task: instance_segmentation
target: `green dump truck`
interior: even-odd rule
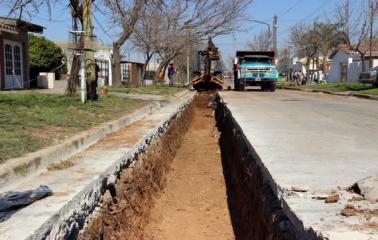
[[[275,91],[276,83],[279,75],[278,73],[277,66],[273,63],[275,63],[275,55],[274,51],[237,51],[234,61],[234,87],[235,91],[242,91],[248,86],[261,86],[262,91]]]

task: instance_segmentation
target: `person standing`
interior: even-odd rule
[[[174,75],[176,71],[174,66],[172,62],[170,63],[169,63],[168,67],[167,74],[169,81],[169,86],[172,87],[173,87],[173,83]]]

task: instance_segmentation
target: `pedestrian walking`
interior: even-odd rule
[[[168,68],[167,73],[169,81],[169,86],[172,87],[173,87],[173,83],[174,75],[176,71],[176,70],[172,62],[170,62]]]
[[[302,75],[304,74],[300,71],[299,70],[297,79],[298,81],[298,85],[302,85],[304,76]]]

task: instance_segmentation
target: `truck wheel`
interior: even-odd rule
[[[269,87],[270,89],[270,91],[274,92],[276,87],[276,86],[275,82],[271,82]]]
[[[261,91],[265,92],[266,90],[266,84],[267,83],[263,82],[261,84]]]
[[[238,80],[234,80],[234,91],[239,91],[239,81]]]
[[[245,86],[244,82],[240,81],[239,84],[239,91],[244,91],[245,90]]]

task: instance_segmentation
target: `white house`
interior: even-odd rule
[[[354,83],[358,82],[359,74],[363,71],[367,71],[369,67],[369,61],[370,51],[365,51],[365,70],[362,69],[362,63],[360,55],[358,52],[351,50],[345,45],[341,45],[329,56],[332,60],[332,65],[330,71],[326,77],[327,81],[332,83],[347,82]],[[374,51],[377,49],[377,44],[373,49],[372,53],[373,65],[372,67],[378,66],[378,51]],[[368,46],[364,45],[360,47],[365,48]]]

